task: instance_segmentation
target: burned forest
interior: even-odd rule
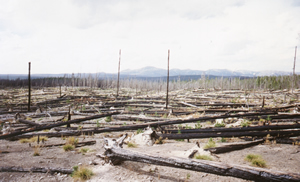
[[[79,180],[100,181],[254,181],[300,181],[300,100],[299,76],[271,76],[245,78],[235,77],[213,77],[202,75],[200,79],[180,80],[180,77],[169,82],[163,79],[157,80],[148,80],[129,78],[108,78],[90,75],[73,75],[63,77],[18,79],[14,80],[4,79],[0,80],[0,181],[75,181]]]

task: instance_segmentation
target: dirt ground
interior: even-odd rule
[[[167,167],[127,161],[117,166],[113,166],[109,164],[105,164],[101,159],[96,157],[96,154],[100,154],[104,152],[103,143],[103,136],[116,138],[123,132],[105,134],[98,134],[93,136],[79,137],[79,142],[83,141],[96,140],[96,145],[84,146],[90,150],[84,155],[79,152],[80,148],[76,148],[74,151],[65,152],[62,147],[57,147],[41,148],[40,152],[40,156],[33,156],[33,148],[27,143],[21,143],[18,141],[11,141],[1,140],[0,145],[0,151],[7,151],[10,153],[0,153],[0,166],[20,166],[24,168],[29,168],[34,166],[39,167],[50,167],[71,168],[77,165],[87,165],[94,171],[94,176],[89,181],[160,181],[164,182],[175,181],[246,181],[238,178],[221,176],[205,173]],[[264,144],[245,149],[217,155],[218,157],[213,160],[228,164],[250,165],[250,163],[244,160],[245,156],[251,153],[261,155],[267,164],[267,169],[296,173],[300,173],[300,147],[291,145],[281,144]],[[182,157],[190,149],[195,146],[195,142],[205,143],[207,139],[200,140],[182,141],[168,140],[165,144],[150,146],[138,146],[135,148],[129,148],[124,144],[125,149],[161,156],[170,157]],[[0,181],[53,181],[73,181],[73,178],[65,174],[26,173],[18,172],[4,172],[0,174]],[[63,138],[50,138],[44,144],[64,143]],[[229,143],[220,143],[216,137],[217,146]],[[99,164],[97,165],[90,165],[91,160]]]

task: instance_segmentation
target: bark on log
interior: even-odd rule
[[[220,137],[239,137],[244,136],[261,137],[268,136],[266,135],[270,134],[270,136],[283,137],[300,136],[300,130],[287,130],[283,131],[270,131],[250,132],[223,132],[215,133],[217,132],[209,133],[196,133],[176,134],[157,134],[158,136],[163,138],[164,139],[168,138],[169,139],[196,139],[201,138]]]
[[[61,122],[54,124],[49,125],[36,128],[31,128],[24,131],[14,132],[7,134],[0,135],[0,139],[4,139],[19,135],[31,132],[44,130],[47,129],[52,129],[50,128],[66,125],[68,124],[79,123],[83,121],[95,119],[100,118],[117,114],[120,114],[120,112],[113,112],[111,113],[96,115],[84,118],[76,119],[65,122]]]
[[[240,142],[235,144],[220,146],[221,147],[217,147],[206,149],[203,150],[210,151],[212,153],[216,154],[230,152],[235,150],[239,150],[250,147],[260,144],[264,142],[264,139],[260,139],[260,140],[249,142],[242,142],[242,143]]]
[[[40,167],[24,168],[16,166],[2,166],[4,167],[0,167],[0,172],[29,172],[44,173],[48,173],[48,172],[52,174],[56,172],[58,173],[71,174],[73,171],[73,169],[62,168],[44,167]]]
[[[112,161],[117,160],[126,160],[158,165],[178,168],[190,170],[215,174],[223,176],[231,176],[248,180],[259,181],[300,181],[300,173],[287,173],[279,171],[265,169],[253,167],[237,165],[233,165],[225,164],[217,162],[202,160],[196,160],[173,157],[171,158],[162,157],[149,155],[131,151],[119,148],[114,147],[106,150],[105,155],[111,159]]]

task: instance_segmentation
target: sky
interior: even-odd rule
[[[119,52],[121,48],[121,70],[142,68],[148,66],[153,66],[159,68],[167,68],[168,50],[170,50],[170,68],[199,70],[220,69],[261,71],[265,70],[292,71],[295,52],[295,46],[298,46],[298,62],[300,55],[300,0],[188,0],[184,1],[180,0],[83,0],[0,0],[0,74],[26,74],[28,70],[28,62],[31,62],[32,74],[45,73],[92,73],[99,72],[114,73],[118,72]],[[300,71],[300,62],[296,66],[296,71]]]

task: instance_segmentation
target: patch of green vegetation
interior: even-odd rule
[[[165,113],[163,116],[163,118],[167,118],[169,116]]]
[[[74,149],[75,148],[74,145],[69,144],[65,144],[63,147],[64,151],[69,151]]]
[[[223,136],[220,141],[221,142],[223,143],[227,141]]]
[[[112,120],[111,116],[107,116],[105,119],[105,122],[111,122]]]
[[[225,123],[223,122],[221,123],[217,123],[213,126],[216,127],[225,127]]]
[[[72,174],[71,173],[71,177],[73,177],[75,181],[79,180],[83,180],[82,181],[90,179],[94,174],[93,171],[85,166],[79,166],[81,167],[75,166],[73,168],[74,170]]]
[[[96,122],[96,127],[100,128],[99,127],[101,126],[98,120]]]
[[[266,167],[266,163],[263,159],[259,158],[258,159],[254,159],[251,163],[252,163],[252,165],[263,168]]]
[[[241,126],[244,127],[249,127],[251,123],[250,121],[243,121],[242,123],[241,121]]]
[[[128,109],[128,111],[132,111],[132,107],[130,106],[126,109]]]
[[[264,161],[260,155],[254,154],[248,154],[245,158],[245,160],[251,162],[252,165],[254,166],[261,167],[263,168],[267,166],[265,161]]]
[[[89,151],[89,148],[81,148],[80,151],[83,155]]]
[[[138,134],[145,132],[142,130],[144,129],[139,129],[135,132]]]
[[[70,144],[76,146],[78,142],[78,138],[72,137],[68,137],[66,140],[66,144]]]
[[[187,124],[186,123],[185,129],[192,129],[192,127]]]
[[[187,173],[187,175],[186,179],[189,179],[191,177],[190,173]]]
[[[213,160],[211,156],[207,155],[197,155],[193,158],[198,159],[204,160],[208,160],[212,161]]]
[[[206,123],[207,125],[211,125],[213,123],[211,121],[207,121]]]
[[[136,148],[138,146],[134,143],[128,142],[127,145],[129,148]]]
[[[200,121],[196,121],[198,122],[195,124],[195,129],[201,129],[202,125],[201,126]]]
[[[214,142],[212,138],[210,138],[208,142],[203,148],[205,149],[212,148],[216,147],[216,143]]]

